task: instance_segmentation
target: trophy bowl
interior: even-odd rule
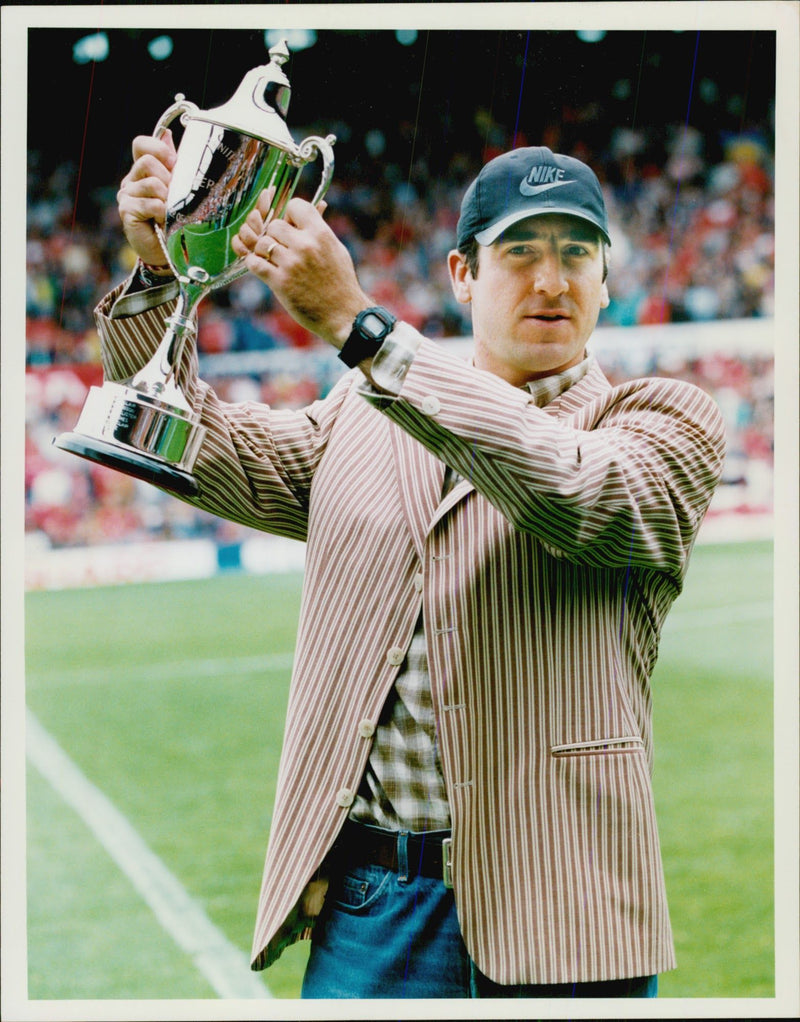
[[[285,123],[292,89],[282,69],[290,54],[284,41],[270,50],[270,62],[248,71],[231,99],[219,107],[203,111],[180,94],[159,120],[153,135],[159,138],[177,116],[184,127],[168,192],[165,222],[154,226],[168,264],[178,283],[178,299],[160,344],[148,363],[129,379],[119,382],[107,380],[100,386],[91,388],[73,431],[60,434],[52,441],[56,447],[147,481],[180,496],[193,497],[201,491],[192,470],[206,432],[177,380],[186,341],[196,332],[196,308],[204,296],[247,272],[242,260],[232,250],[232,241],[264,192],[270,199],[266,222],[282,215],[296,188],[302,169],[319,155],[324,159],[321,179],[312,202],[317,204],[327,191],[333,172],[333,137],[309,136],[297,145]]]

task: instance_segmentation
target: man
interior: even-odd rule
[[[682,585],[693,543],[720,474],[724,443],[720,413],[707,395],[689,384],[651,378],[612,388],[585,347],[607,296],[608,223],[599,182],[582,162],[535,146],[506,153],[486,165],[465,195],[449,268],[455,297],[471,306],[476,351],[468,365],[374,305],[361,288],[349,256],[316,207],[292,199],[283,218],[266,223],[254,210],[233,246],[296,319],[337,348],[351,369],[326,398],[299,412],[223,403],[197,376],[194,351],[182,370],[182,384],[209,432],[195,468],[207,510],[259,528],[308,541],[305,587],[277,792],[253,946],[254,968],[269,966],[289,942],[314,933],[303,993],[308,997],[654,996],[657,973],[675,967],[649,773],[652,766],[650,679],[664,617]],[[128,377],[157,346],[175,289],[151,226],[162,217],[174,151],[169,134],[161,141],[139,137],[119,198],[124,230],[142,265],[97,309],[108,377]]]

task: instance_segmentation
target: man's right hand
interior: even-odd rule
[[[177,156],[171,132],[168,128],[160,138],[152,136],[138,136],[133,140],[132,148],[134,161],[129,172],[122,181],[117,196],[119,211],[125,236],[131,247],[143,262],[153,265],[163,265],[165,261],[164,253],[154,230],[154,222],[163,225],[166,213],[166,202],[170,180]]]

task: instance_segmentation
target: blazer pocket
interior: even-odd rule
[[[637,735],[627,735],[551,746],[551,754],[555,757],[593,755],[625,754],[643,749],[644,745],[642,738]]]

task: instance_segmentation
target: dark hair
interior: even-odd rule
[[[479,245],[476,239],[472,237],[463,245],[457,250],[464,259],[472,277],[477,279],[479,263]],[[603,282],[607,280],[609,266],[607,246],[604,238],[598,233],[597,239],[601,249],[603,265]]]
[[[458,250],[465,262],[473,279],[477,277],[479,259],[478,242],[473,236],[461,247]]]

